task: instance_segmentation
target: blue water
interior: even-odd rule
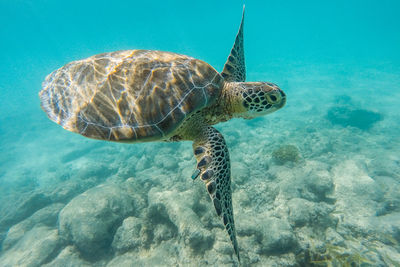
[[[400,5],[400,1],[340,0],[336,1],[247,1],[244,33],[247,74],[247,81],[268,81],[278,84],[288,95],[287,106],[272,115],[252,121],[235,120],[217,127],[224,134],[231,151],[232,162],[245,162],[240,168],[249,169],[259,168],[267,177],[278,177],[284,171],[295,177],[299,170],[309,169],[310,173],[325,169],[336,188],[340,188],[340,169],[345,169],[344,173],[356,173],[362,177],[369,177],[383,189],[378,198],[375,193],[367,190],[361,194],[375,200],[370,209],[379,215],[383,206],[384,213],[399,219],[400,207],[399,187],[400,181]],[[36,211],[46,207],[54,202],[54,191],[75,182],[76,186],[63,198],[58,195],[57,202],[67,204],[72,198],[93,187],[111,180],[116,183],[121,183],[130,177],[145,176],[149,180],[181,173],[179,189],[192,188],[190,176],[195,163],[192,157],[190,144],[140,144],[131,146],[90,140],[68,132],[49,120],[41,109],[38,95],[42,82],[47,74],[69,62],[100,53],[128,49],[156,49],[184,54],[206,61],[217,70],[221,71],[231,48],[239,25],[243,1],[75,1],[9,1],[1,0],[0,8],[0,243],[5,239],[10,227],[24,221]],[[392,230],[380,233],[388,240],[376,239],[387,246],[368,260],[382,266],[398,266],[400,259],[400,229],[390,217],[387,222]],[[296,144],[306,167],[276,167],[270,153],[281,144]],[[238,234],[245,264],[272,264],[277,251],[252,252],[245,235]],[[21,238],[13,247],[0,251],[0,266],[12,266],[13,253],[25,242]],[[232,180],[234,192],[246,192],[243,183],[249,183],[247,194],[251,194],[251,180],[258,181],[255,174],[240,184]],[[33,259],[30,266],[51,262],[66,245],[57,243],[57,250],[43,261]],[[179,165],[158,164],[156,152],[167,158],[170,152]],[[102,266],[116,255],[110,248],[103,253],[109,258],[85,259],[94,264],[99,259],[103,259]],[[184,265],[193,260],[185,254],[176,257],[176,262]],[[238,197],[233,203],[240,208],[245,201]],[[366,238],[368,231],[364,230],[353,236]],[[222,260],[213,263],[217,265],[234,264]],[[287,267],[294,263],[289,261],[277,263]],[[339,196],[335,195],[337,203],[347,202]],[[350,236],[350,232],[337,232],[343,236]],[[237,223],[236,229],[243,229],[243,223]],[[35,197],[39,193],[47,196],[42,199]],[[270,187],[275,182],[266,178]],[[161,264],[161,260],[153,259],[153,263]],[[251,154],[260,156],[256,159],[252,159]],[[56,221],[50,228],[57,229]],[[327,201],[313,199],[315,203]],[[298,247],[305,248],[300,241]],[[290,250],[281,253],[295,253]]]

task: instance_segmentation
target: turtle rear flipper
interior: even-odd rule
[[[245,8],[243,5],[243,11],[241,23],[236,37],[235,42],[231,50],[231,52],[224,66],[223,70],[221,74],[227,82],[245,82],[246,78],[245,60],[244,53],[243,29],[244,19]]]
[[[222,135],[214,127],[207,126],[194,141],[193,146],[194,153],[197,161],[197,168],[200,172],[200,177],[206,185],[206,189],[210,196],[217,214],[221,218],[228,233],[238,260],[240,261],[239,252],[236,238],[236,234],[234,222],[232,203],[231,180],[230,162],[228,149]]]

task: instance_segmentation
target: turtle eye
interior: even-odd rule
[[[280,100],[280,96],[276,93],[270,93],[272,94],[267,94],[266,96],[269,103],[274,104],[275,104]]]

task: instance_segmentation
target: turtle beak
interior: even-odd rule
[[[279,92],[281,96],[281,100],[279,104],[277,105],[277,109],[279,109],[283,107],[284,105],[285,107],[286,101],[286,94],[280,89],[278,89]]]

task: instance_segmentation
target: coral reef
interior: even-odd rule
[[[377,107],[378,98],[354,95],[337,97],[330,112],[332,121],[327,120],[327,106],[319,100],[332,98],[332,90],[308,90],[302,77],[287,84],[303,84],[305,87],[290,91],[290,101],[282,112],[251,122],[236,120],[216,126],[225,134],[231,157],[233,204],[239,249],[242,266],[399,266],[400,260],[400,168],[398,124],[399,120],[394,111],[398,108],[389,96],[379,94],[379,101],[384,101],[380,117],[370,114],[355,112],[370,103]],[[44,127],[27,138],[23,138],[1,153],[0,188],[0,266],[7,266],[226,266],[238,266],[229,240],[207,194],[202,181],[189,179],[195,167],[191,144],[187,142],[171,143],[153,143],[129,145],[91,141],[50,128]],[[319,78],[314,76],[311,85],[315,86]],[[362,86],[354,91],[365,92]]]

